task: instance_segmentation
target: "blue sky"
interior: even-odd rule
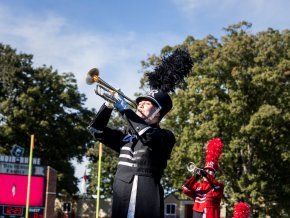
[[[265,30],[269,27],[279,30],[290,29],[290,0],[138,0],[125,0],[121,1],[101,0],[1,0],[0,4],[0,43],[8,44],[19,52],[33,54],[34,66],[44,65],[51,66],[59,72],[73,72],[77,79],[80,92],[85,93],[88,99],[85,105],[89,108],[97,108],[103,103],[103,99],[94,95],[94,86],[85,85],[85,76],[88,70],[94,67],[99,67],[102,79],[115,87],[120,89],[131,98],[138,91],[140,78],[141,60],[145,60],[150,55],[155,54],[159,55],[160,51],[164,46],[181,44],[189,35],[197,39],[201,39],[210,34],[218,38],[226,33],[221,29],[244,20],[253,23],[251,30],[254,33]]]

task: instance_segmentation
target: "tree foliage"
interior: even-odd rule
[[[271,28],[253,35],[249,31],[251,24],[243,22],[225,28],[226,33],[220,40],[212,36],[197,40],[190,36],[180,45],[173,47],[167,46],[161,51],[161,55],[178,47],[187,47],[194,61],[194,65],[186,86],[172,94],[174,105],[173,109],[163,123],[164,127],[171,129],[176,135],[177,141],[164,180],[168,188],[180,191],[180,187],[190,175],[186,169],[186,164],[192,161],[203,168],[205,153],[204,143],[215,137],[220,137],[225,144],[220,161],[220,170],[217,178],[225,183],[225,193],[229,196],[228,202],[231,206],[236,202],[242,200],[249,202],[259,216],[263,217],[265,212],[274,217],[289,217],[290,179],[288,172],[290,172],[290,89],[289,85],[290,69],[290,30],[280,32]],[[144,73],[152,68],[161,59],[153,54],[147,61],[143,61]],[[146,89],[146,78],[142,78],[142,87]]]
[[[72,194],[77,192],[77,180],[74,176],[74,169],[70,161],[74,156],[80,160],[85,151],[85,146],[89,138],[86,128],[89,118],[93,114],[82,106],[86,99],[84,95],[79,93],[77,89],[76,80],[72,73],[66,73],[60,74],[51,67],[44,66],[37,68],[33,68],[33,56],[22,53],[18,54],[16,50],[7,45],[0,44],[0,146],[0,153],[4,153],[8,154],[13,145],[17,144],[25,148],[27,156],[29,153],[30,137],[31,133],[35,135],[35,144],[34,157],[40,157],[43,165],[49,165],[58,171],[58,192],[63,191]]]
[[[290,179],[288,172],[290,172],[290,111],[290,89],[289,85],[290,69],[290,30],[278,31],[271,28],[255,34],[250,33],[251,24],[244,21],[224,28],[226,35],[218,39],[210,35],[203,39],[197,40],[192,36],[187,37],[181,45],[172,46],[165,46],[161,51],[160,56],[152,55],[145,61],[141,62],[144,75],[160,63],[162,56],[179,47],[188,49],[193,59],[194,65],[188,78],[186,86],[181,86],[172,96],[174,106],[172,110],[163,121],[162,126],[171,129],[175,134],[177,142],[162,181],[165,186],[166,191],[175,191],[181,195],[181,186],[190,175],[185,166],[191,161],[203,168],[205,157],[205,143],[215,137],[220,137],[224,144],[223,153],[220,159],[220,169],[217,175],[219,180],[225,183],[225,193],[230,210],[233,209],[233,205],[239,201],[245,201],[250,204],[255,213],[255,217],[263,217],[267,214],[276,217],[289,217]],[[102,164],[102,196],[110,196],[113,178],[117,162],[117,155],[105,146]],[[95,182],[91,187],[94,193],[96,186],[98,147],[97,145],[88,152],[95,158],[96,162],[92,164],[92,172]],[[147,77],[141,78],[141,87],[143,91],[148,89]],[[113,120],[112,125],[116,127],[121,125]]]

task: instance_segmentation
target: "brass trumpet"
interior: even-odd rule
[[[202,169],[196,166],[193,162],[189,162],[186,166],[188,171],[192,173],[193,174],[200,174],[200,172]]]
[[[118,93],[118,95],[122,96],[130,107],[134,109],[136,108],[136,103],[128,97],[121,92],[121,91],[116,89],[107,83],[99,77],[99,70],[96,68],[92,68],[87,74],[86,78],[86,82],[88,85],[92,85],[93,83],[97,83],[96,86],[95,93],[106,100],[114,104],[115,104],[116,100],[116,99],[114,96],[115,93]]]

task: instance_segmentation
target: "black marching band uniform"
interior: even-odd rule
[[[169,130],[160,128],[159,123],[164,116],[172,109],[172,100],[167,92],[174,92],[175,87],[183,82],[185,77],[188,75],[192,67],[192,60],[187,50],[183,49],[176,49],[172,54],[163,58],[161,64],[155,68],[154,72],[147,73],[148,82],[151,90],[148,94],[141,96],[136,99],[137,104],[142,101],[150,101],[156,108],[153,117],[159,113],[159,119],[155,122],[147,122],[132,110],[128,108],[120,110],[116,102],[114,106],[120,113],[127,124],[127,128],[123,131],[107,127],[108,122],[112,113],[112,109],[104,104],[100,109],[88,128],[94,138],[119,153],[119,160],[113,186],[112,218],[160,218],[164,217],[164,193],[163,188],[160,183],[163,172],[167,165],[167,161],[170,157],[175,141],[175,135]]]
[[[152,218],[163,217],[164,211],[163,189],[160,183],[163,172],[167,165],[167,161],[170,157],[171,152],[175,142],[175,138],[172,132],[168,130],[160,128],[158,124],[149,125],[133,111],[129,109],[122,110],[122,116],[128,124],[128,128],[124,131],[108,128],[107,124],[113,110],[103,105],[100,109],[95,118],[90,125],[90,130],[96,139],[119,153],[119,160],[114,182],[113,187],[113,198],[112,217],[118,218],[129,217],[148,217]],[[171,109],[172,105],[171,99],[167,93],[157,92],[151,92],[151,96],[139,97],[137,99],[147,98],[156,101],[159,97],[159,104],[163,104],[162,110],[160,111],[163,116]]]

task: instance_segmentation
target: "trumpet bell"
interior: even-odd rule
[[[119,90],[110,85],[100,78],[99,73],[100,75],[98,68],[93,68],[87,73],[86,78],[86,82],[88,85],[92,85],[93,83],[97,83],[95,93],[106,100],[114,104],[116,100],[114,97],[114,94],[117,93],[123,97],[125,99],[129,106],[133,108],[134,109],[136,109],[136,103],[125,95]]]
[[[98,82],[99,78],[99,70],[96,68],[92,68],[87,74],[86,78],[86,82],[88,85],[92,85],[93,83]]]
[[[186,167],[187,167],[187,170],[192,173],[195,173],[198,168],[193,162],[189,162]]]

